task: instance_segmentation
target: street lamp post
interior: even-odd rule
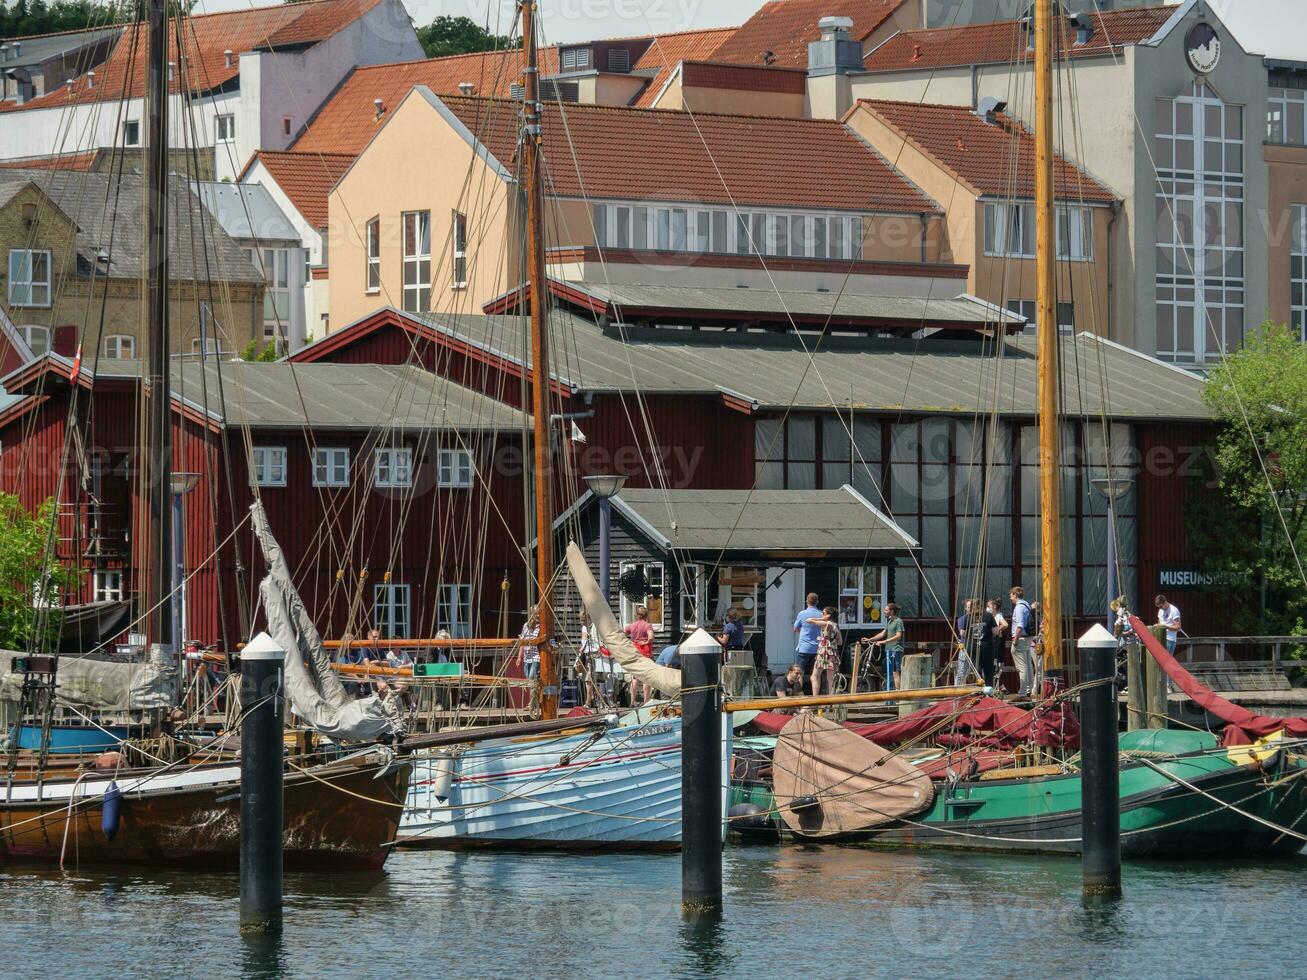
[[[599,582],[601,591],[606,602],[610,600],[611,526],[611,499],[619,493],[625,484],[625,477],[620,475],[595,475],[584,478],[590,490],[599,499],[600,531],[600,571]]]
[[[185,652],[183,646],[186,625],[185,580],[185,534],[182,498],[198,484],[201,474],[188,472],[174,472],[170,475],[172,538],[172,561],[170,601],[172,609],[172,642],[175,655],[184,663]]]
[[[1107,630],[1112,631],[1115,624],[1115,615],[1111,608],[1111,603],[1118,597],[1119,591],[1117,568],[1116,501],[1131,488],[1131,480],[1107,477],[1091,479],[1092,486],[1107,499],[1107,604],[1105,608],[1107,617]]]

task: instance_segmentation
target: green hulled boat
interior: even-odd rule
[[[1273,743],[1224,750],[1208,732],[1144,730],[1121,735],[1121,847],[1124,855],[1166,857],[1256,856],[1295,852],[1303,848],[1302,839],[1257,822],[1256,817],[1300,833],[1307,827],[1307,757]],[[1081,830],[1081,777],[1075,769],[1060,774],[938,781],[931,806],[918,815],[837,837],[823,831],[822,792],[796,803],[790,829],[800,838],[867,842],[875,845],[945,847],[987,851],[1079,853]]]

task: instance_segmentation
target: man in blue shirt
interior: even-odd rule
[[[1035,681],[1035,666],[1032,654],[1031,638],[1032,612],[1030,604],[1024,597],[1024,589],[1018,585],[1011,589],[1009,597],[1013,605],[1013,611],[1011,619],[1012,657],[1019,676],[1019,688],[1017,695],[1022,697],[1032,694]]]
[[[796,651],[796,661],[803,670],[805,690],[810,692],[810,680],[819,646],[821,628],[814,621],[823,619],[824,614],[819,604],[819,596],[815,593],[809,593],[806,598],[807,606],[796,618],[793,629],[797,636]]]

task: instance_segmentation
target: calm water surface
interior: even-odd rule
[[[681,924],[678,856],[572,856],[399,852],[380,875],[288,875],[285,937],[276,945],[246,943],[236,935],[237,876],[128,870],[59,873],[36,869],[0,871],[0,919],[4,924],[4,976],[493,977],[756,977],[1093,976],[1301,975],[1302,966],[1286,941],[1307,915],[1307,859],[1296,858],[1258,865],[1128,864],[1123,902],[1108,908],[1085,908],[1080,899],[1079,860],[789,846],[726,851],[726,914],[714,928]]]

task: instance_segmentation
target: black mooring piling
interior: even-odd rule
[[[722,723],[720,683],[721,646],[701,628],[681,646],[682,681],[682,912],[687,916],[696,918],[717,916],[722,910]]]
[[[1082,844],[1082,876],[1084,897],[1096,900],[1117,898],[1121,895],[1121,874],[1118,742],[1118,708],[1115,683],[1108,681],[1116,676],[1116,640],[1100,626],[1093,629],[1078,643],[1081,660],[1081,680],[1086,686],[1081,695]]]
[[[265,632],[254,639],[241,653],[241,703],[243,715],[241,730],[240,927],[241,935],[276,936],[282,928],[283,878],[283,684],[284,652]]]

